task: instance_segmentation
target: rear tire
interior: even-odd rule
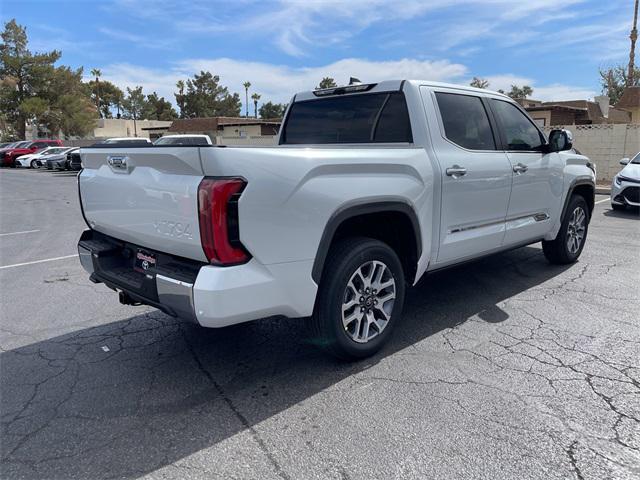
[[[567,264],[575,262],[579,257],[585,245],[588,230],[589,214],[588,206],[584,198],[580,195],[573,195],[570,200],[559,231],[555,239],[551,241],[542,241],[543,252],[548,261],[553,264]]]
[[[360,359],[373,355],[388,341],[395,326],[401,317],[405,292],[405,281],[402,265],[396,253],[386,244],[377,240],[361,237],[356,237],[342,240],[331,249],[324,269],[311,324],[314,341],[320,348],[341,359],[348,360]]]

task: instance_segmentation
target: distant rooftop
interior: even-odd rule
[[[616,105],[616,108],[620,108],[624,109],[629,108],[636,108],[640,107],[640,86],[633,86],[631,87],[626,87],[623,92],[623,94],[620,99]]]
[[[224,126],[257,125],[272,125],[277,126],[281,124],[281,119],[267,119],[240,117],[206,117],[202,118],[197,118],[179,119],[175,120],[169,129],[169,132],[205,132],[216,131]]]

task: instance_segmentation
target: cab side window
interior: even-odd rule
[[[487,113],[481,99],[475,96],[437,92],[436,97],[443,123],[446,138],[457,145],[470,150],[496,150],[496,145]]]
[[[506,101],[491,99],[492,106],[504,133],[507,149],[513,151],[533,151],[540,150],[544,142],[544,138],[531,120],[519,109],[514,105]]]

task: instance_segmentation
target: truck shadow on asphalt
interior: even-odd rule
[[[179,322],[156,311],[51,339],[1,353],[3,478],[137,478],[240,434],[245,436],[242,453],[258,447],[277,474],[281,466],[261,436],[259,423],[271,419],[292,437],[302,440],[299,424],[309,429],[319,428],[312,415],[308,419],[291,409],[286,415],[298,417],[295,426],[277,418],[278,414],[332,388],[343,388],[338,383],[375,365],[391,355],[413,347],[434,334],[457,326],[471,319],[489,324],[502,322],[509,317],[499,306],[502,301],[535,287],[571,268],[548,265],[538,247],[527,247],[428,276],[408,292],[404,318],[390,344],[374,358],[351,364],[330,359],[310,344],[303,320],[270,319],[218,330],[208,330]],[[215,470],[216,455],[227,455],[237,447],[221,447],[201,461]],[[428,359],[429,343],[421,346],[424,358]]]

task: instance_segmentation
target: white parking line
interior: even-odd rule
[[[610,197],[608,197],[602,200],[598,200],[600,201],[595,202],[596,205],[610,200]]]
[[[17,267],[31,265],[41,263],[54,261],[66,259],[76,257],[78,256],[78,254],[70,255],[39,260],[34,261],[15,264],[12,265],[0,266],[0,270]]]
[[[41,231],[39,230],[31,230],[27,231],[23,231],[6,233],[0,233],[0,237],[5,236],[15,235],[33,233]]]

